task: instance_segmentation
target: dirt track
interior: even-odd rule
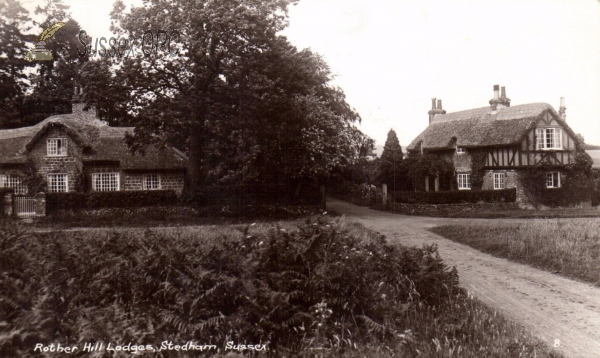
[[[530,329],[532,333],[553,346],[559,339],[560,345],[557,349],[568,357],[600,357],[600,288],[568,279],[557,275],[503,259],[494,257],[464,245],[456,243],[428,231],[430,227],[464,221],[473,222],[481,219],[454,219],[407,216],[371,210],[334,199],[329,199],[327,203],[328,209],[352,218],[366,226],[385,235],[390,240],[409,246],[420,246],[424,244],[437,244],[442,257],[449,265],[457,267],[462,286],[473,293],[476,297],[513,320]]]

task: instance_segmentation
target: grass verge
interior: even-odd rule
[[[575,278],[600,286],[600,221],[593,219],[586,220],[582,219],[575,221],[554,220],[556,221],[536,220],[526,223],[512,224],[496,223],[441,226],[429,229],[433,232],[454,241],[468,245],[479,250],[496,256],[523,263],[549,271],[560,273],[565,276]]]
[[[503,318],[459,288],[457,272],[443,263],[435,247],[409,248],[388,244],[384,237],[346,219],[319,216],[309,220],[245,225],[226,225],[202,227],[68,231],[33,234],[12,223],[4,223],[0,230],[0,356],[33,357],[35,344],[60,343],[64,346],[81,346],[88,341],[148,347],[158,350],[165,341],[183,344],[189,341],[216,346],[211,352],[159,351],[162,357],[190,357],[208,353],[213,356],[227,355],[226,342],[267,345],[269,356],[329,357],[561,357],[556,352],[515,324]],[[262,352],[247,351],[239,352],[262,357]],[[105,350],[97,356],[111,356]]]
[[[462,218],[481,218],[486,219],[509,218],[543,219],[552,218],[596,218],[600,217],[600,207],[582,208],[547,208],[538,210],[520,209],[516,204],[512,203],[456,204],[410,204],[396,203],[392,208],[383,206],[381,203],[370,207],[375,210],[388,211],[406,215],[437,217]]]

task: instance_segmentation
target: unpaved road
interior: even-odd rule
[[[404,245],[420,247],[424,244],[437,244],[440,254],[446,263],[458,269],[461,285],[481,300],[514,321],[530,329],[534,335],[544,340],[550,345],[560,342],[558,350],[568,357],[600,357],[600,288],[486,254],[461,244],[456,243],[428,231],[429,227],[460,222],[476,222],[482,219],[457,219],[408,216],[377,211],[347,203],[336,199],[328,199],[327,209],[343,214],[384,235],[392,242],[397,242]]]

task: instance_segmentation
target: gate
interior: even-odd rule
[[[14,209],[17,216],[21,218],[25,218],[32,217],[36,215],[36,198],[31,196],[20,196],[14,195]]]

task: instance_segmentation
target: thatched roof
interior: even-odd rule
[[[573,134],[571,130],[548,103],[534,103],[501,108],[492,115],[490,106],[457,112],[436,115],[431,124],[418,136],[412,141],[407,150],[417,150],[421,141],[424,149],[429,150],[451,149],[456,146],[473,148],[516,144],[520,143],[526,133],[534,126],[536,122],[545,112],[550,111],[569,133]]]
[[[54,127],[60,127],[77,143],[86,149],[83,160],[88,162],[103,161],[118,162],[123,170],[152,169],[161,170],[174,169],[184,169],[187,164],[187,157],[178,150],[169,147],[162,150],[154,148],[148,148],[144,156],[138,154],[132,155],[124,142],[125,133],[134,131],[132,127],[111,127],[97,119],[92,119],[85,115],[75,114],[65,114],[52,116],[33,126],[6,130],[0,130],[0,164],[14,164],[26,162],[28,153],[47,131]]]

